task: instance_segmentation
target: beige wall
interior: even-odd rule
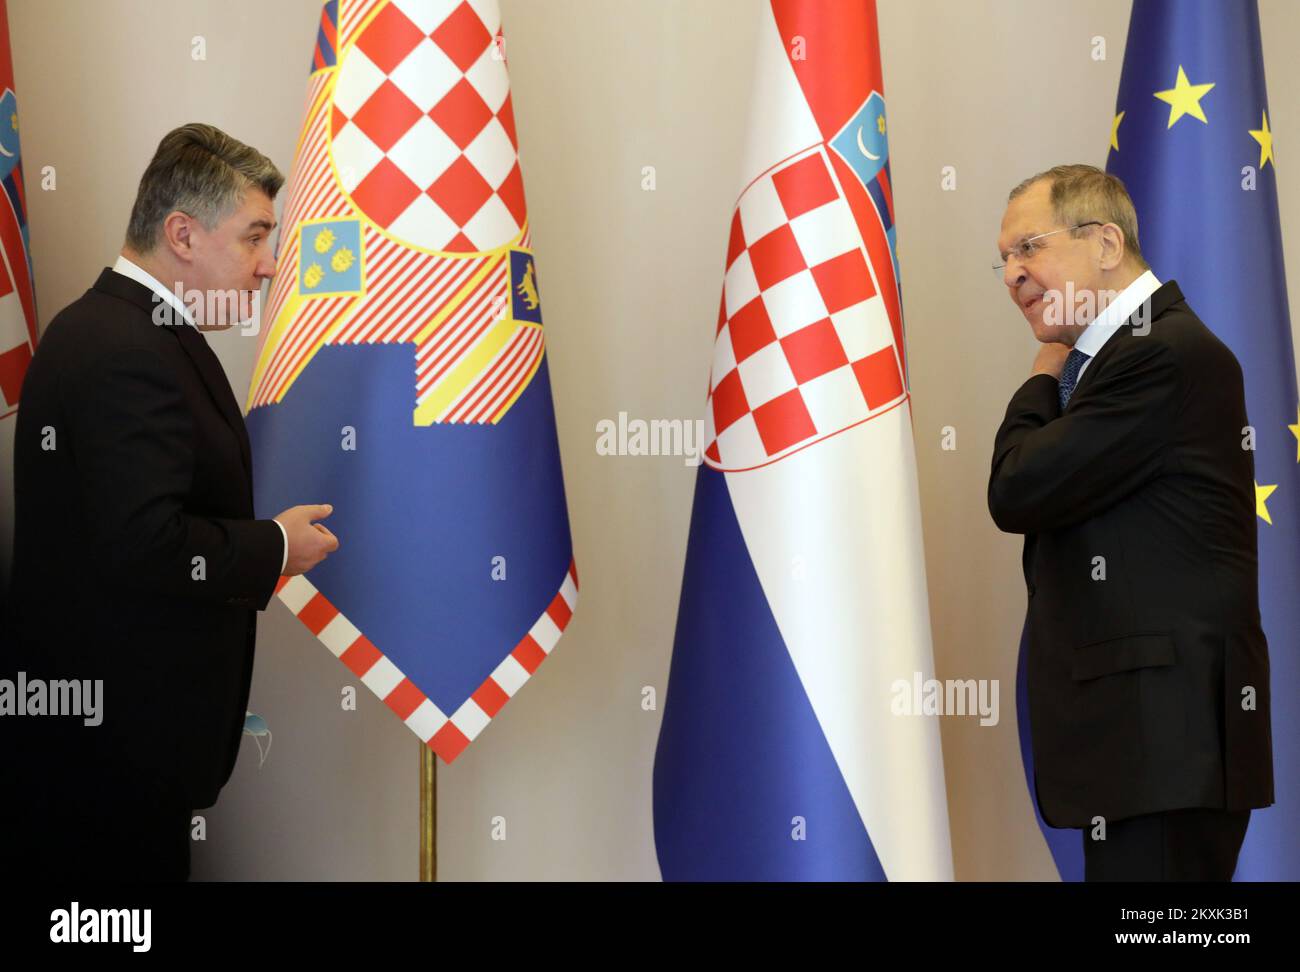
[[[440,875],[446,879],[657,879],[650,815],[650,772],[660,714],[640,709],[642,686],[665,689],[695,473],[676,458],[598,457],[594,424],[624,411],[641,418],[693,418],[701,414],[728,222],[736,193],[758,0],[501,0],[551,359],[551,371],[582,592],[580,607],[557,652],[457,763],[439,771]],[[995,729],[954,718],[941,726],[958,878],[1041,879],[1053,873],[1024,794],[1012,708],[1014,653],[1024,607],[1017,539],[996,532],[983,499],[992,437],[1010,394],[1028,373],[1034,341],[988,268],[1006,191],[1021,177],[1062,160],[1104,163],[1127,26],[1128,0],[880,1],[880,21],[936,659],[939,678],[1000,677],[1004,718]],[[318,0],[97,0],[9,0],[41,324],[83,291],[116,255],[138,176],[163,131],[189,120],[209,121],[264,150],[287,172],[299,123]],[[263,615],[251,707],[269,720],[275,743],[262,769],[248,739],[233,780],[208,818],[208,841],[195,850],[196,878],[410,879],[415,875],[417,741],[362,687],[357,712],[340,711],[339,688],[356,682],[277,602]],[[1300,90],[1300,9],[1286,0],[1261,0],[1291,294],[1300,300],[1300,179],[1284,164],[1300,106],[1282,93]],[[232,332],[211,338],[239,396],[248,388],[255,342]],[[940,168],[957,167],[957,191],[940,191]],[[945,425],[958,429],[955,453],[938,448]],[[506,818],[508,840],[490,840],[491,818]],[[41,191],[41,168],[56,167],[57,190]],[[656,167],[657,190],[641,190],[641,168]],[[190,59],[193,36],[206,38],[207,61]],[[1104,63],[1089,58],[1095,35],[1108,41]]]

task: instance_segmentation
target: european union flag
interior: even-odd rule
[[[1300,612],[1300,420],[1277,201],[1276,167],[1255,0],[1134,0],[1107,168],[1125,182],[1137,209],[1141,249],[1160,280],[1177,279],[1191,307],[1234,352],[1244,371],[1248,414],[1254,430],[1261,614],[1270,655],[1276,804],[1253,812],[1236,874],[1244,880],[1300,880],[1300,845],[1293,836],[1300,800],[1300,654],[1296,638]]]

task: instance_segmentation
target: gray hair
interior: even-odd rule
[[[283,184],[284,177],[266,156],[210,125],[191,123],[175,129],[164,136],[141,179],[126,233],[126,243],[141,254],[150,253],[158,243],[162,223],[170,212],[181,211],[197,220],[210,231],[241,203],[248,190],[256,186],[273,200]]]
[[[1055,218],[1063,227],[1093,220],[1116,224],[1123,236],[1126,255],[1142,269],[1150,269],[1139,247],[1136,209],[1123,182],[1116,176],[1086,164],[1057,165],[1026,179],[1011,191],[1008,202],[1015,199],[1039,181],[1050,180],[1050,200]],[[1070,236],[1078,236],[1080,231],[1074,231]]]

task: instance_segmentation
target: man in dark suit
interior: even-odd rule
[[[1003,531],[1024,534],[1029,709],[1038,806],[1049,826],[1083,828],[1086,880],[1231,880],[1252,808],[1273,803],[1267,648],[1258,608],[1255,484],[1241,369],[1233,354],[1192,312],[1175,281],[1158,282],[1139,251],[1135,210],[1120,180],[1090,166],[1060,166],[1027,180],[1011,193],[998,240],[1003,281],[1042,345],[1029,378],[1013,395],[995,442],[988,498],[992,518]]]
[[[307,571],[338,546],[336,538],[314,520],[329,514],[328,506],[297,506],[268,521],[254,519],[250,450],[242,414],[222,367],[200,330],[221,330],[251,318],[263,281],[273,275],[274,198],[284,179],[267,158],[209,125],[187,125],[166,135],[142,178],[121,257],[87,292],[55,317],[43,335],[22,388],[15,449],[16,522],[12,593],[16,647],[7,675],[22,671],[27,681],[70,679],[103,686],[94,719],[30,716],[16,720],[22,733],[17,800],[25,818],[14,835],[27,877],[187,878],[192,810],[213,805],[236,760],[251,680],[257,611],[266,608],[279,576]]]

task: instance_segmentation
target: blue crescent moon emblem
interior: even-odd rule
[[[6,176],[13,168],[18,157],[19,143],[19,136],[12,120],[16,114],[17,108],[15,95],[11,89],[6,88],[0,95],[0,160],[0,176]],[[12,165],[9,160],[16,160]]]
[[[864,156],[873,161],[879,161],[880,156],[869,151],[865,145],[862,138],[863,130],[863,126],[859,125],[856,139],[858,148]]]
[[[889,153],[887,136],[884,130],[884,98],[874,90],[846,122],[828,144],[854,172],[860,182],[866,187],[888,164]]]

